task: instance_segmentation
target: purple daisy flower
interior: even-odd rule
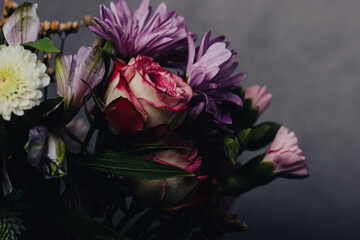
[[[111,39],[113,43],[115,52],[125,57],[135,57],[140,54],[154,58],[158,62],[167,66],[178,67],[184,67],[186,62],[187,52],[187,33],[184,18],[175,11],[167,12],[167,7],[163,2],[157,8],[150,19],[151,11],[150,0],[143,0],[140,6],[130,11],[130,10],[125,0],[117,0],[110,3],[110,9],[104,5],[100,5],[100,18],[94,18],[94,21],[100,26],[90,26],[90,30],[99,35],[106,40]],[[193,34],[191,34],[192,39],[197,37]]]
[[[212,117],[212,121],[223,126],[226,124],[231,124],[232,122],[229,109],[226,109],[224,103],[228,103],[230,102],[242,106],[242,99],[236,94],[233,91],[240,88],[240,81],[246,77],[246,75],[242,73],[234,75],[233,74],[238,64],[235,60],[236,53],[227,49],[229,42],[223,42],[225,38],[223,35],[210,40],[210,36],[211,32],[209,31],[204,36],[197,52],[197,56],[195,61],[196,50],[194,42],[192,38],[188,36],[189,46],[189,56],[186,75],[187,75],[189,85],[192,87],[194,93],[192,101],[192,106],[188,114],[189,119],[199,118],[200,114],[207,112]]]

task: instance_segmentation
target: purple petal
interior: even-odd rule
[[[200,115],[201,112],[203,111],[205,104],[204,102],[200,102],[199,104],[195,106],[190,110],[188,114],[189,116],[190,117],[195,118]]]
[[[210,38],[211,32],[212,31],[207,31],[209,32],[206,32],[203,38],[198,51],[197,59],[199,59],[203,56],[206,51],[208,47],[209,46],[205,46],[208,44]]]
[[[228,89],[236,89],[240,87],[240,82],[247,76],[243,73],[239,73],[239,74],[233,76],[229,78],[228,78],[221,82],[221,88]]]
[[[192,69],[192,64],[193,66],[195,56],[195,52],[196,50],[194,41],[190,35],[188,33],[187,37],[188,43],[188,56],[187,69],[186,76],[189,77],[191,73]]]
[[[100,8],[100,19],[94,19],[98,24],[100,29],[96,30],[96,27],[90,27],[90,30],[106,39],[112,39],[115,51],[125,57],[136,57],[139,53],[153,58],[166,66],[180,66],[183,70],[186,64],[187,42],[187,33],[185,25],[184,18],[179,16],[176,11],[167,12],[166,6],[163,2],[158,6],[153,16],[150,19],[151,9],[149,0],[143,0],[139,7],[130,12],[125,0],[118,0],[114,3],[110,3],[110,10],[102,5]],[[193,39],[197,39],[194,34],[190,34]]]
[[[97,47],[88,47],[82,46],[74,58],[71,68],[71,75],[69,81],[71,84],[73,92],[74,100],[77,103],[81,103],[81,105],[90,92],[89,86],[92,88],[96,87],[102,79],[105,73],[105,68],[104,61],[101,55],[102,53],[101,48]],[[88,86],[82,81],[87,82]]]
[[[189,40],[189,55],[187,70],[188,81],[194,92],[193,98],[192,102],[197,104],[202,103],[206,105],[201,110],[213,116],[212,122],[220,125],[221,129],[226,130],[231,130],[223,125],[226,124],[231,124],[232,120],[230,116],[230,111],[224,103],[231,102],[240,106],[243,104],[241,98],[232,91],[240,88],[240,81],[246,76],[243,74],[239,74],[232,76],[233,72],[236,70],[237,64],[235,61],[235,52],[227,49],[228,43],[224,43],[224,37],[220,36],[210,40],[210,36],[211,32],[209,31],[204,35],[197,54],[197,58],[195,63],[193,63],[193,57],[195,50],[194,42]],[[201,114],[196,106],[192,106],[190,112],[194,108],[196,108],[197,117]]]
[[[189,80],[189,83],[191,87],[195,87],[200,85],[203,81],[205,78],[205,68],[201,67],[196,67],[191,73]]]
[[[133,13],[133,16],[137,23],[139,27],[139,29],[142,29],[146,21],[151,13],[150,0],[143,0],[139,7],[140,8],[135,9]]]
[[[226,49],[226,47],[225,43],[221,43],[219,42],[210,46],[206,53],[202,56],[200,60],[198,60],[198,64],[200,65],[209,67],[218,66],[222,64],[228,60],[231,56],[231,51]]]
[[[38,167],[39,164],[42,156],[43,155],[44,147],[46,141],[47,129],[45,126],[38,126],[30,130],[28,143],[26,144],[25,149],[27,151],[28,155],[27,159],[30,164],[35,167]]]

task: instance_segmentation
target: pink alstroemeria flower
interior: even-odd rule
[[[134,182],[133,186],[135,196],[148,202],[160,205],[161,208],[169,210],[176,210],[185,207],[194,205],[204,200],[205,198],[196,194],[190,194],[191,192],[196,191],[201,179],[207,178],[205,176],[201,176],[199,170],[202,160],[200,156],[198,156],[198,150],[178,136],[174,134],[170,134],[164,140],[164,144],[167,146],[177,146],[190,148],[190,150],[182,150],[176,149],[157,152],[146,157],[147,158],[164,164],[176,166],[196,174],[194,177],[181,177],[158,180],[143,181],[139,182]],[[187,197],[188,195],[197,196],[189,200]],[[182,201],[186,198],[188,200],[184,203]]]
[[[93,88],[97,86],[103,78],[105,71],[105,66],[100,47],[90,47],[82,46],[74,57],[71,55],[66,55],[62,54],[55,57],[57,88],[57,93],[64,98],[65,109],[69,110],[75,113],[79,111],[81,107],[87,100],[90,93],[90,88]]]
[[[35,41],[37,40],[39,31],[41,26],[41,23],[36,11],[38,4],[32,4],[28,2],[25,2],[17,8],[4,25],[3,28],[3,33],[6,40],[8,44],[16,43],[19,44]]]
[[[272,94],[268,93],[266,90],[266,86],[260,87],[262,86],[255,85],[247,88],[246,87],[245,94],[245,99],[251,99],[252,103],[252,106],[254,106],[258,107],[259,111],[258,115],[260,116],[267,108],[268,107],[270,103],[272,98]]]
[[[274,173],[275,174],[282,177],[295,178],[303,178],[309,176],[308,168],[301,150],[298,145],[298,140],[294,132],[291,132],[287,127],[281,126],[277,133],[273,142],[270,146],[263,161],[268,161],[274,163],[275,166]]]
[[[115,64],[107,82],[104,99],[106,104],[105,112],[107,118],[115,129],[120,133],[125,134],[131,134],[141,130],[147,130],[157,128],[161,132],[170,132],[176,128],[183,120],[186,114],[187,104],[190,100],[192,96],[192,89],[182,78],[164,69],[156,62],[151,58],[139,55],[136,59],[132,58],[127,65],[120,59],[114,58]]]

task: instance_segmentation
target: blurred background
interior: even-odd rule
[[[256,189],[240,197],[233,206],[232,212],[249,225],[250,229],[247,233],[226,235],[225,239],[242,239],[246,240],[263,239],[271,240],[324,239],[360,239],[360,148],[360,98],[358,93],[360,89],[360,16],[358,12],[360,8],[360,1],[356,0],[224,0],[165,0],[169,10],[176,10],[186,19],[188,30],[198,34],[200,40],[207,30],[212,30],[213,36],[224,35],[231,44],[230,48],[238,52],[239,72],[245,72],[248,76],[243,82],[244,87],[256,84],[266,85],[274,97],[271,105],[259,121],[271,120],[279,122],[296,132],[310,168],[310,178],[303,180],[278,179],[268,185]],[[39,3],[38,14],[42,20],[81,20],[85,14],[99,16],[99,3],[109,4],[110,0],[66,0],[58,1],[40,0],[30,1]],[[70,35],[65,46],[65,53],[75,53],[81,45],[91,45],[96,36],[86,29],[82,29],[80,34]],[[130,6],[137,6],[140,0],[128,0]],[[152,0],[153,9],[159,4],[161,0]]]

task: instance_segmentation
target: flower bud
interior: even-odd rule
[[[293,178],[302,178],[308,176],[308,168],[301,150],[298,145],[298,140],[294,132],[290,132],[288,128],[281,126],[276,135],[274,140],[270,146],[263,161],[267,162],[271,162],[275,164],[274,174],[284,177]]]
[[[192,199],[185,203],[181,203],[199,184],[200,179],[204,178],[204,176],[199,176],[200,172],[199,171],[202,159],[197,155],[198,151],[179,137],[175,135],[170,135],[165,140],[165,144],[168,146],[178,146],[191,148],[190,150],[182,149],[167,150],[165,151],[157,152],[148,156],[149,159],[162,163],[179,167],[191,172],[195,173],[198,177],[179,177],[160,180],[155,180],[136,182],[134,184],[134,193],[136,197],[151,203],[160,205],[163,209],[178,209],[199,202],[199,199]]]
[[[258,115],[261,115],[266,109],[269,105],[271,101],[272,97],[272,94],[268,93],[266,90],[266,86],[260,87],[262,86],[255,85],[254,86],[248,87],[245,91],[245,99],[251,99],[252,103],[252,106],[258,107],[259,110]]]

